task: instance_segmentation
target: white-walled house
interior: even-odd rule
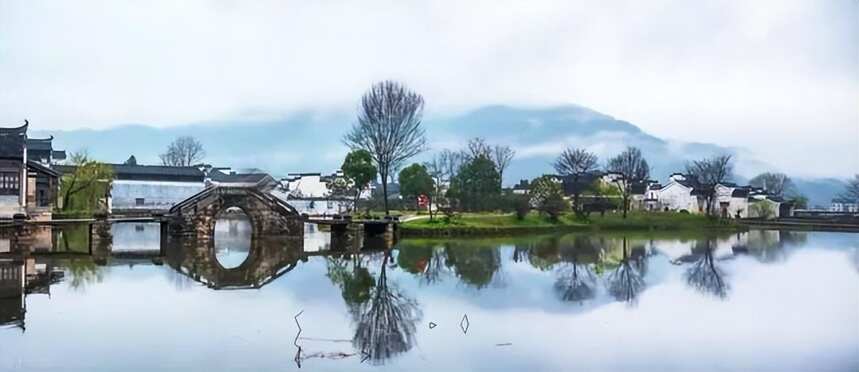
[[[204,173],[196,167],[155,166],[131,164],[107,164],[113,171],[114,175],[107,201],[107,205],[109,213],[119,213],[141,211],[165,211],[174,205],[203,190],[206,186]],[[75,166],[56,166],[63,174],[75,171]]]
[[[748,216],[749,198],[752,189],[747,186],[742,187],[729,183],[720,184],[715,187],[716,195],[716,202],[714,206],[716,214],[724,218],[744,218]]]
[[[667,211],[695,213],[701,213],[703,210],[703,206],[699,197],[700,189],[696,189],[696,183],[689,179],[684,174],[676,173],[670,176],[667,184],[655,193],[657,197],[659,210]]]
[[[320,198],[327,197],[331,193],[329,188],[327,182],[323,182],[321,173],[288,173],[287,178],[281,179],[281,185],[285,191],[289,194],[291,198]]]
[[[114,174],[108,205],[111,213],[139,210],[149,210],[166,211],[174,205],[201,191],[205,188],[204,173],[195,167],[146,166],[142,165],[110,164]]]
[[[849,213],[859,213],[859,203],[851,202],[847,200],[839,199],[833,199],[831,202],[830,209],[828,209],[832,212]]]

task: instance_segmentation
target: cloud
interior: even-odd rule
[[[18,123],[27,117],[36,128],[100,128],[130,123],[164,126],[215,121],[267,120],[304,109],[352,111],[367,85],[385,77],[404,81],[426,96],[428,116],[458,112],[488,103],[540,105],[575,102],[632,122],[658,137],[744,147],[776,166],[816,175],[847,174],[859,169],[859,36],[859,3],[849,0],[814,2],[796,0],[687,2],[678,0],[585,2],[567,1],[435,1],[431,2],[163,1],[140,3],[88,1],[49,3],[25,1],[0,3],[0,123]]]

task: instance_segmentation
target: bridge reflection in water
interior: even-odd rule
[[[26,225],[0,228],[0,329],[11,326],[25,330],[26,296],[38,294],[50,294],[51,285],[61,282],[68,276],[70,286],[75,288],[102,277],[101,266],[167,265],[180,274],[216,290],[260,288],[289,272],[312,256],[342,257],[388,250],[394,246],[394,240],[386,236],[365,237],[358,231],[327,238],[324,234],[313,233],[306,239],[295,239],[291,237],[257,235],[247,219],[234,215],[218,217],[208,237],[166,235],[160,223],[119,222],[98,226],[98,224]],[[307,224],[305,229],[316,230],[317,225]]]
[[[792,247],[805,244],[805,233],[768,231],[659,240],[603,234],[578,234],[513,238],[505,240],[425,239],[402,241],[393,249],[393,240],[346,234],[343,240],[330,241],[327,234],[314,233],[318,226],[308,224],[302,241],[255,234],[240,216],[228,215],[217,218],[212,236],[201,240],[194,236],[164,236],[158,224],[116,223],[111,226],[112,240],[100,239],[97,245],[88,241],[88,226],[44,226],[27,234],[0,235],[0,324],[25,329],[27,296],[49,293],[51,285],[63,280],[71,289],[100,281],[105,271],[101,266],[166,264],[165,272],[187,284],[192,280],[205,285],[202,291],[259,289],[276,280],[302,266],[322,289],[332,285],[339,293],[320,306],[296,301],[293,311],[308,310],[304,317],[294,318],[307,332],[294,337],[296,364],[314,358],[348,358],[370,364],[383,364],[416,350],[423,322],[439,322],[438,312],[428,311],[456,303],[436,294],[447,288],[452,291],[484,291],[484,295],[513,296],[525,290],[534,293],[543,290],[556,296],[520,296],[515,303],[565,311],[595,311],[607,303],[622,302],[634,307],[640,295],[677,278],[699,295],[729,302],[732,285],[743,278],[726,269],[735,257],[750,256],[762,263],[782,262]],[[327,345],[320,335],[315,310],[332,306],[345,308],[351,328]],[[294,312],[277,318],[277,326],[292,326]],[[263,299],[280,291],[259,291],[243,298]],[[304,287],[308,277],[294,276],[302,285],[287,284],[287,288]],[[414,286],[436,286],[436,291],[417,291]],[[469,311],[471,321],[479,325],[480,317]],[[36,306],[65,306],[61,301]]]

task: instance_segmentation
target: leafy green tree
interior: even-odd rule
[[[62,211],[78,211],[91,212],[107,207],[101,204],[109,193],[114,174],[111,167],[103,163],[90,159],[85,151],[71,154],[70,161],[75,167],[73,172],[63,175],[60,181],[60,192],[62,196]]]
[[[366,189],[370,182],[376,178],[377,169],[373,162],[372,155],[367,150],[359,149],[348,153],[341,168],[346,179],[351,183],[355,191],[353,210],[357,211],[358,207],[358,203],[361,193]]]
[[[564,198],[560,183],[556,181],[553,177],[544,175],[533,180],[529,192],[531,199],[531,204],[547,215],[553,220],[557,220],[562,212],[569,208],[568,204]]]
[[[453,178],[448,195],[458,200],[460,207],[466,210],[484,210],[493,205],[495,200],[501,193],[501,184],[500,175],[497,170],[495,164],[488,156],[481,155],[469,160],[463,165],[457,175]]]
[[[512,204],[512,208],[514,209],[516,216],[517,220],[524,220],[530,211],[531,207],[530,201],[528,197],[524,195],[512,195],[508,198],[510,198]]]
[[[416,201],[419,195],[426,195],[430,197],[434,190],[434,181],[427,171],[427,169],[424,165],[415,163],[401,170],[398,176],[401,194],[408,200]],[[430,203],[430,212],[432,206]]]

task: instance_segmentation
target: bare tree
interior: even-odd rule
[[[389,213],[388,192],[387,188],[390,177],[408,159],[425,150],[426,146],[425,132],[421,126],[424,104],[424,100],[421,95],[412,91],[399,82],[384,81],[375,84],[364,94],[358,116],[358,121],[343,138],[344,143],[352,149],[364,149],[370,152],[376,165],[381,178],[386,216]]]
[[[712,215],[714,202],[716,197],[716,185],[729,181],[732,175],[732,159],[731,155],[721,155],[687,163],[686,170],[687,175],[692,177],[701,187],[706,199],[706,215]]]
[[[495,163],[499,173],[499,178],[503,181],[503,175],[504,171],[508,168],[511,162],[515,155],[515,151],[510,147],[506,145],[495,145],[492,149],[492,158]]]
[[[598,157],[594,154],[582,149],[566,148],[559,156],[554,164],[554,168],[559,175],[570,177],[572,182],[574,199],[573,206],[577,214],[581,214],[580,196],[585,186],[580,183],[583,176],[597,169]]]
[[[200,162],[205,156],[205,152],[201,143],[193,137],[189,136],[182,136],[173,141],[168,147],[166,152],[159,156],[163,165],[170,166],[191,166]]]
[[[844,191],[839,196],[840,199],[854,203],[859,203],[859,174],[856,174],[853,179],[849,180],[847,185]]]
[[[439,160],[449,180],[457,175],[463,163],[463,157],[461,153],[445,149],[439,155]]]
[[[763,189],[772,195],[781,197],[790,194],[792,195],[796,193],[795,187],[790,177],[783,173],[774,173],[766,172],[756,176],[749,181],[749,185]]]
[[[649,176],[650,169],[640,150],[635,147],[628,147],[625,151],[613,158],[609,160],[607,170],[618,175],[614,182],[621,193],[622,201],[623,218],[626,218],[630,205],[630,200],[634,186],[643,183]]]
[[[480,157],[484,157],[488,159],[492,159],[492,147],[488,144],[484,138],[480,137],[476,137],[469,140],[464,151],[463,157],[468,161],[469,160],[475,159]]]
[[[428,173],[433,180],[433,191],[431,197],[432,198],[431,202],[435,203],[438,206],[442,199],[442,197],[445,187],[449,184],[451,175],[451,168],[446,163],[445,154],[444,152],[435,155],[429,162],[425,162],[424,165]],[[430,207],[430,220],[433,219],[432,209]]]

